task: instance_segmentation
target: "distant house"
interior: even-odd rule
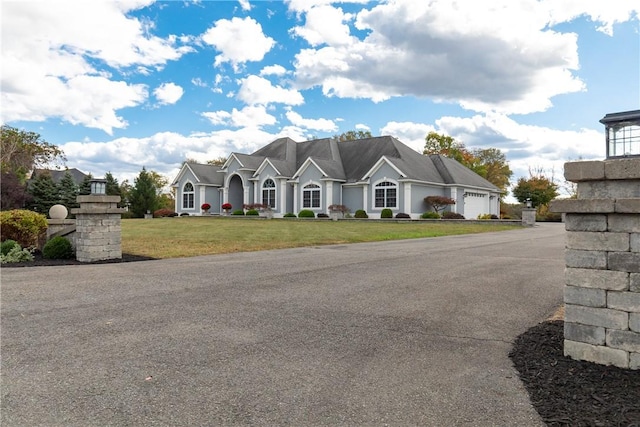
[[[80,185],[88,175],[75,168],[62,170],[44,169],[34,169],[30,178],[33,179],[38,175],[44,173],[49,173],[56,184],[62,179],[67,171],[69,172],[77,185]]]
[[[231,153],[223,167],[185,162],[172,184],[176,191],[176,212],[201,215],[201,205],[206,202],[211,205],[210,213],[220,213],[222,204],[229,202],[235,211],[244,205],[257,203],[269,206],[277,218],[289,212],[295,213],[308,208],[316,213],[328,213],[330,204],[344,205],[352,212],[363,208],[371,218],[379,218],[382,209],[389,208],[396,214],[402,212],[416,218],[431,208],[423,201],[426,196],[437,195],[453,198],[457,203],[448,208],[472,220],[481,214],[499,214],[499,189],[495,186],[458,162],[441,155],[422,155],[389,135],[350,141],[337,141],[331,138],[299,142],[286,138],[280,138],[251,154]]]

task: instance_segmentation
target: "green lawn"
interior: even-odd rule
[[[265,220],[253,219],[238,219],[222,217],[177,217],[173,218],[158,218],[150,220],[136,219],[122,219],[122,252],[156,258],[170,258],[202,255],[333,244],[408,239],[509,230],[520,226],[490,223],[424,221],[418,222],[345,221],[280,219]]]

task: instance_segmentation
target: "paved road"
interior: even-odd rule
[[[2,385],[1,420],[3,426],[298,425],[541,425],[507,356],[515,337],[553,313],[562,300],[564,227],[558,224],[508,232],[405,241],[304,248],[159,261],[99,265],[2,269]]]

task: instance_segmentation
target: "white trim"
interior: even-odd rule
[[[297,182],[293,182],[293,212],[298,212],[298,191],[299,183]]]
[[[183,183],[180,189],[180,197],[179,195],[181,210],[184,211],[186,210],[191,211],[196,211],[195,194],[196,187],[194,184],[191,180],[187,180],[187,181]],[[184,205],[184,195],[186,194],[193,194],[193,208],[185,208]],[[190,184],[192,186],[193,190],[192,192],[185,192],[184,188],[186,184]]]
[[[327,210],[329,205],[333,204],[333,182],[325,182],[326,190],[326,200],[324,208]]]
[[[407,182],[405,182],[404,184],[403,182],[404,192],[404,212],[409,214],[413,213],[411,211],[412,194],[411,193],[411,183]]]
[[[221,168],[222,171],[223,169],[226,173],[227,172],[226,170],[230,165],[233,159],[235,159],[239,164],[241,168],[245,168],[244,167],[243,163],[239,160],[235,154],[236,153],[231,153]]]
[[[205,198],[206,196],[205,192],[205,188],[202,186],[200,186],[199,191],[199,200],[198,207],[200,211],[202,210],[200,207],[202,204],[206,202]]]
[[[294,174],[292,178],[295,179],[302,175],[307,168],[312,164],[320,171],[323,176],[324,177],[328,177],[328,174],[323,171],[311,157],[308,157],[305,161],[300,167]]]
[[[372,202],[371,209],[372,211],[377,210],[381,210],[386,208],[393,209],[399,209],[399,181],[385,177],[383,178],[376,181],[371,185],[373,192]],[[395,185],[396,195],[396,202],[395,206],[390,206],[376,207],[375,204],[376,195],[375,191],[377,186],[383,182],[389,182]],[[385,206],[386,204],[386,191],[385,193]],[[392,188],[390,187],[380,187],[383,188]]]
[[[451,189],[451,193],[450,195],[452,199],[456,201],[456,203],[451,206],[451,212],[456,213],[458,213],[458,210],[457,205],[458,207],[457,192],[458,188],[456,187],[452,187]]]
[[[280,201],[280,207],[279,212],[283,214],[286,213],[286,196],[287,184],[286,180],[282,179],[280,181],[280,190],[281,194]]]
[[[276,175],[282,175],[279,171],[268,158],[265,158],[258,168],[257,168],[255,174],[254,172],[254,177],[256,177],[261,174],[264,169],[266,168],[267,164],[271,166],[274,170],[276,173]]]
[[[278,194],[276,181],[273,177],[269,176],[268,176],[264,178],[259,187],[258,196],[260,197],[254,202],[262,204],[263,202],[265,189],[269,189],[274,191],[274,203],[275,201],[273,208],[277,208]],[[265,188],[264,185],[267,180],[271,180],[273,182],[274,186]]]
[[[301,188],[302,209],[322,209],[323,202],[322,193],[322,187],[321,183],[310,180],[302,185]],[[318,190],[319,194],[319,206],[315,207],[314,206],[306,207],[304,205],[304,195],[305,191],[313,192]],[[310,185],[314,185],[319,188],[313,188],[313,190],[309,189],[310,190],[305,190],[305,186],[306,187]],[[313,205],[313,197],[310,198],[311,205]]]
[[[380,167],[382,167],[383,163],[386,163],[394,169],[402,178],[406,178],[408,176],[403,172],[389,160],[386,156],[382,156],[374,165],[361,179],[366,180],[375,174]]]

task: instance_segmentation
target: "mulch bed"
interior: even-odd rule
[[[563,355],[563,342],[564,338],[562,321],[548,321],[535,326],[517,338],[513,348],[509,355],[529,394],[531,402],[545,423],[550,426],[640,426],[640,370],[631,370],[581,361],[577,361]]]
[[[2,264],[2,268],[24,267],[43,266],[77,265],[98,264],[129,262],[153,260],[154,258],[123,253],[121,259],[114,259],[95,261],[90,263],[77,261],[76,259],[45,259],[40,251],[35,251],[33,254],[35,260],[26,262],[10,263]]]

